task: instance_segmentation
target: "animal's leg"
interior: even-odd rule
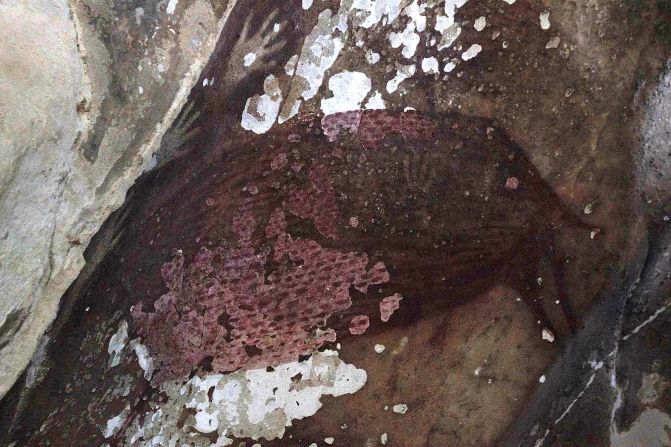
[[[547,256],[547,250],[539,244],[534,243],[524,247],[522,251],[528,255],[522,263],[513,265],[506,269],[504,282],[515,289],[521,296],[524,301],[532,310],[540,328],[547,328],[560,337],[565,337],[571,334],[570,322],[563,311],[561,304],[562,298],[558,292],[559,288],[554,277],[554,263],[551,258]]]
[[[539,260],[538,265],[538,274],[535,280],[541,299],[541,305],[548,322],[553,332],[561,337],[571,336],[572,331],[571,323],[568,315],[564,310],[564,297],[561,291],[563,284],[557,278],[555,270],[555,261],[550,252],[546,252]]]
[[[559,255],[557,249],[553,246],[550,250],[549,255],[551,262],[554,280],[556,285],[556,289],[560,306],[562,310],[570,331],[573,335],[578,328],[579,324],[571,305],[570,301],[566,292],[565,281],[565,259]]]
[[[531,308],[535,318],[541,327],[552,327],[554,331],[552,322],[547,313],[542,299],[543,295],[541,288],[537,281],[539,273],[539,258],[532,254],[536,253],[537,247],[532,246],[524,248],[521,252],[532,255],[532,259],[524,259],[524,262],[509,265],[503,272],[503,283],[511,287],[519,294],[526,305]]]

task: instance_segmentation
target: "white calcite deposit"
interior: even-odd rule
[[[321,100],[321,110],[325,115],[348,111],[359,110],[363,101],[371,89],[371,80],[365,73],[359,72],[344,71],[334,75],[328,80],[328,86],[334,96]]]
[[[306,361],[286,363],[272,368],[261,368],[227,374],[211,374],[203,376],[195,376],[182,385],[164,383],[163,390],[168,396],[168,402],[146,414],[143,424],[135,420],[126,434],[127,442],[131,444],[137,442],[141,445],[179,445],[183,442],[193,442],[197,445],[211,445],[207,438],[194,435],[194,431],[203,434],[218,434],[217,446],[232,445],[232,437],[270,440],[282,437],[287,427],[291,426],[293,421],[314,415],[322,406],[321,398],[328,395],[336,397],[357,392],[367,381],[367,372],[339,359],[338,352],[328,350],[315,353]],[[194,413],[186,418],[185,423],[179,429],[176,420],[187,410]],[[139,441],[141,435],[145,441]]]
[[[281,89],[279,87],[278,80],[273,75],[269,75],[264,82],[264,95],[256,95],[247,100],[242,116],[241,126],[245,129],[250,130],[258,134],[264,133],[271,128],[275,122],[279,112],[281,103],[283,98]]]

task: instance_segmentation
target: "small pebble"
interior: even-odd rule
[[[483,16],[482,16],[475,20],[474,24],[474,28],[479,32],[483,30],[486,26],[486,18]]]
[[[550,28],[550,24],[549,17],[550,13],[547,11],[542,11],[539,16],[540,24],[542,30],[546,30]]]
[[[558,36],[553,38],[546,44],[546,49],[555,49],[559,47],[560,39]]]
[[[594,205],[593,202],[590,202],[585,205],[583,212],[586,215],[588,215],[592,213],[594,209]]]

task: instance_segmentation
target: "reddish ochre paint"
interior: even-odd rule
[[[330,181],[327,168],[323,165],[319,164],[311,168],[309,178],[311,183],[309,189],[292,188],[289,193],[289,198],[287,208],[289,212],[299,217],[313,221],[315,226],[320,233],[325,237],[333,239],[337,239],[337,230],[336,225],[338,214],[335,193],[334,189]]]
[[[430,118],[414,112],[373,111],[344,113],[322,118],[300,117],[263,135],[234,134],[221,149],[222,160],[177,173],[166,191],[172,198],[170,216],[163,217],[171,229],[152,224],[150,231],[163,231],[162,248],[184,248],[163,266],[162,275],[167,291],[150,307],[148,302],[133,306],[134,325],[158,366],[156,381],[183,375],[202,365],[220,373],[298,360],[344,333],[362,334],[378,312],[385,323],[399,307],[402,295],[417,317],[483,292],[502,281],[519,291],[543,318],[534,284],[540,257],[553,252],[554,235],[565,214],[561,204],[517,146],[488,121],[454,115]],[[189,241],[201,241],[195,247],[179,247]],[[581,224],[568,215],[569,224]],[[513,177],[518,187],[511,189]]]
[[[325,166],[317,164],[310,169],[310,185],[307,189],[294,188],[289,191],[286,211],[277,207],[270,215],[264,229],[265,242],[271,241],[274,262],[281,263],[283,267],[267,275],[266,266],[271,252],[257,249],[259,242],[252,239],[259,226],[251,210],[242,211],[233,217],[231,227],[237,242],[235,247],[210,249],[203,247],[190,265],[186,265],[183,254],[178,251],[173,260],[163,265],[161,272],[168,291],[155,302],[153,312],[146,311],[141,304],[133,306],[132,313],[140,334],[160,366],[154,380],[158,381],[187,374],[209,358],[214,371],[221,372],[272,365],[295,360],[300,356],[313,352],[327,342],[335,342],[337,333],[325,324],[332,315],[351,307],[350,286],[365,294],[370,285],[388,282],[389,276],[383,263],[378,261],[368,270],[369,259],[365,253],[343,252],[323,247],[313,240],[294,238],[287,233],[286,212],[313,221],[319,232],[326,238],[336,238],[337,207],[334,192]],[[271,168],[276,170],[286,166],[286,154],[280,154],[271,162]],[[358,329],[352,333],[362,334],[368,326],[368,316],[364,327],[360,316]]]

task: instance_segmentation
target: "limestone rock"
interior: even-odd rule
[[[112,211],[121,206],[128,188],[147,166],[165,130],[172,122],[213,49],[227,15],[228,1],[214,5],[204,0],[129,2],[137,4],[134,9],[99,0],[72,2],[65,0],[11,0],[0,3],[0,27],[3,31],[0,46],[0,284],[4,293],[0,303],[0,398],[4,395],[30,360],[40,338],[55,317],[61,297],[85,264],[84,251],[92,236]]]

